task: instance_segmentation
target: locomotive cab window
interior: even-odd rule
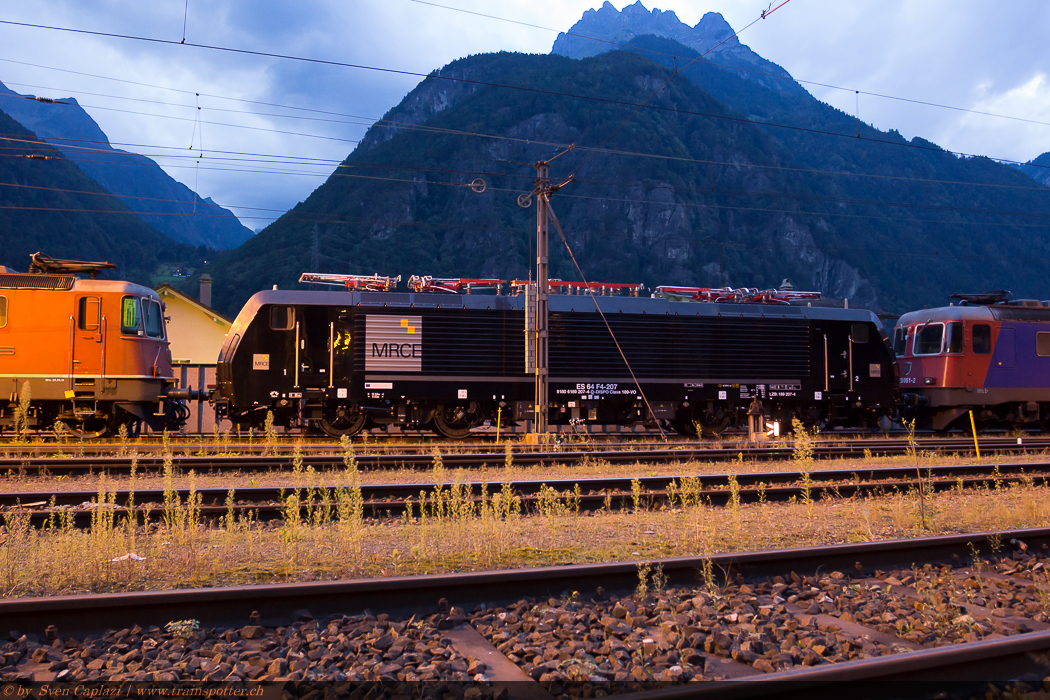
[[[1036,344],[1037,356],[1044,357],[1050,357],[1050,332],[1038,332],[1036,335]]]
[[[990,325],[978,324],[973,326],[972,331],[972,342],[973,352],[977,354],[991,354],[991,329]]]
[[[295,324],[295,311],[293,307],[285,306],[273,306],[270,312],[270,328],[274,330],[290,330],[294,328]]]
[[[915,336],[915,341],[914,354],[919,355],[933,355],[940,354],[942,349],[942,343],[944,332],[944,325],[940,323],[932,323],[924,326]]]
[[[961,322],[953,322],[948,325],[948,336],[946,344],[947,352],[957,354],[962,353],[964,348],[963,325]]]
[[[100,299],[96,297],[81,297],[78,302],[78,319],[77,324],[79,330],[88,331],[97,331],[100,326],[101,314]]]
[[[902,356],[906,354],[909,334],[907,326],[898,326],[894,332],[893,351],[898,356]]]
[[[149,299],[142,299],[142,307],[144,323],[147,336],[154,338],[164,338],[164,331],[161,308],[157,302]]]
[[[867,324],[861,323],[853,323],[851,329],[851,339],[854,344],[865,344],[869,342],[869,328]]]
[[[141,322],[141,311],[138,297],[123,297],[121,308],[121,332],[124,334],[141,334],[142,327]]]
[[[0,328],[6,327],[8,323],[8,300],[6,296],[0,296]]]

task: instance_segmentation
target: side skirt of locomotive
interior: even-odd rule
[[[891,407],[865,404],[856,394],[830,395],[795,383],[750,381],[729,383],[665,382],[643,384],[652,412],[634,384],[614,382],[604,384],[568,383],[551,380],[548,423],[557,426],[611,425],[656,427],[658,422],[685,436],[716,436],[746,421],[747,411],[756,394],[763,403],[763,413],[789,429],[795,418],[810,427],[877,427],[881,418],[890,413]],[[467,437],[472,429],[486,424],[507,426],[533,418],[532,379],[506,378],[497,383],[469,381],[442,382],[440,377],[423,378],[398,376],[377,378],[364,382],[361,401],[340,400],[338,389],[292,392],[275,397],[273,402],[229,417],[225,403],[218,404],[220,415],[246,427],[261,427],[271,411],[277,424],[315,430],[334,436],[351,436],[367,428],[387,426],[427,430],[452,439]],[[408,399],[404,397],[443,394],[456,399]]]
[[[169,391],[176,383],[171,379],[143,377],[74,376],[72,380],[67,376],[9,376],[0,376],[0,425],[0,429],[53,430],[59,420],[76,437],[97,437],[118,429],[122,424],[132,429],[141,424],[153,430],[179,430],[189,414],[184,402]],[[23,412],[21,405],[27,398],[29,407]]]
[[[901,399],[905,418],[919,418],[922,427],[940,431],[957,428],[970,431],[969,412],[973,412],[975,423],[979,429],[1020,427],[1037,428],[1050,428],[1050,402],[1046,401],[1045,391],[1023,387],[1016,388],[1010,387],[941,388],[923,387],[922,392],[902,391]]]

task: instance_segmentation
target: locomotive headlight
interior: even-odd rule
[[[928,386],[936,385],[937,382],[936,377],[925,377],[924,380],[924,384]]]

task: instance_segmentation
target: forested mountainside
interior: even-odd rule
[[[795,284],[858,304],[896,312],[945,302],[949,293],[1007,287],[1020,296],[1048,296],[1042,260],[1050,257],[1050,191],[1016,169],[982,158],[960,159],[928,142],[879,131],[814,99],[788,77],[744,78],[738,72],[699,61],[677,77],[650,48],[679,57],[679,67],[697,52],[663,37],[631,37],[631,48],[576,60],[559,55],[485,54],[456,61],[427,78],[377,124],[333,175],[304,202],[214,266],[217,300],[233,313],[252,292],[274,285],[292,286],[303,271],[521,278],[529,273],[534,213],[517,207],[517,195],[532,187],[532,162],[554,156],[568,143],[579,147],[552,163],[552,179],[575,173],[577,180],[554,197],[554,208],[589,279],[627,282],[770,287],[789,276]],[[577,279],[557,237],[552,237],[552,276]],[[488,187],[481,195],[464,186],[480,176]]]
[[[787,92],[804,102],[815,102],[814,98],[780,66],[760,56],[741,43],[720,13],[707,12],[696,25],[691,27],[678,19],[674,12],[665,12],[655,8],[650,12],[638,1],[618,12],[608,1],[598,10],[588,10],[568,32],[559,34],[551,52],[575,58],[581,58],[621,49],[630,44],[651,49],[645,54],[667,65],[674,65],[667,56],[661,57],[655,51],[683,59],[680,65],[685,65],[699,55],[704,55],[700,62],[710,64],[713,69],[732,67],[736,69],[728,73],[743,80],[755,82],[770,90]],[[718,80],[711,80],[713,71],[706,71],[704,86],[718,98],[734,108],[748,113],[747,105],[755,105],[759,114],[767,96],[751,94],[749,99],[738,91],[739,83],[733,83],[728,90],[717,90]],[[1020,167],[1023,172],[1044,185],[1050,185],[1050,153],[1044,155]],[[818,102],[817,110],[835,110]],[[653,38],[670,39],[671,43],[654,41]],[[693,77],[704,71],[692,70]],[[678,44],[691,50],[683,52]]]
[[[214,248],[235,248],[253,235],[233,214],[210,199],[201,197],[166,173],[150,158],[113,148],[107,136],[98,125],[79,105],[74,98],[65,98],[60,101],[69,104],[44,103],[27,99],[0,83],[0,108],[22,125],[58,148],[85,173],[106,189],[115,194],[146,223],[177,241],[197,246],[204,245]]]
[[[125,205],[50,146],[26,144],[36,136],[0,111],[0,132],[10,137],[0,162],[0,264],[19,270],[28,270],[31,253],[41,251],[53,257],[113,262],[119,269],[105,273],[105,277],[127,279],[148,285],[160,269],[183,264],[201,265],[208,251],[178,243],[147,225]]]

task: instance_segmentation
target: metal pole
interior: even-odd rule
[[[536,271],[536,308],[534,337],[535,375],[534,413],[535,421],[534,431],[538,436],[546,433],[548,428],[548,302],[549,289],[548,268],[548,234],[547,199],[550,191],[549,164],[545,161],[541,161],[536,164],[537,175],[536,188],[537,220]]]

